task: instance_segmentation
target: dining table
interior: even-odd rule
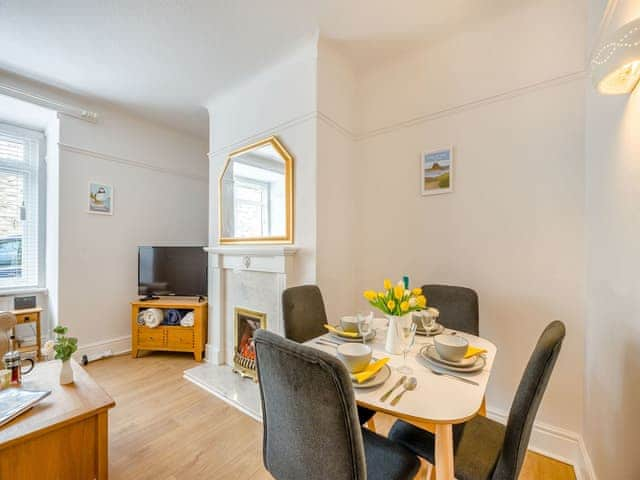
[[[443,333],[460,335],[469,341],[469,345],[487,350],[482,354],[486,362],[481,370],[473,373],[448,372],[442,369],[437,370],[470,380],[474,383],[464,381],[450,376],[434,373],[420,352],[426,345],[433,344],[433,337],[416,335],[414,344],[406,356],[406,364],[414,371],[406,377],[415,377],[417,384],[414,390],[406,391],[396,405],[391,405],[392,400],[402,389],[398,388],[383,401],[381,397],[404,375],[397,370],[404,365],[403,355],[393,355],[385,351],[386,326],[383,319],[377,319],[374,338],[366,342],[372,349],[374,359],[389,358],[390,376],[382,385],[370,388],[360,388],[354,383],[355,398],[358,405],[387,414],[422,428],[435,428],[435,467],[437,480],[454,480],[454,450],[453,425],[463,423],[477,415],[483,405],[484,398],[497,350],[495,345],[486,339],[463,332],[446,329]],[[342,343],[346,340],[333,334],[328,333],[305,342],[308,345],[336,356],[336,343]]]

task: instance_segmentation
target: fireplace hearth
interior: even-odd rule
[[[266,328],[267,318],[265,313],[236,307],[234,310],[234,336],[235,340],[234,344],[233,371],[244,377],[257,381],[256,359],[255,348],[253,340],[253,335],[258,328]]]

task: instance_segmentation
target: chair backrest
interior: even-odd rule
[[[315,285],[305,285],[286,289],[282,295],[284,330],[286,338],[302,343],[320,335],[326,333],[323,325],[327,323],[327,318],[324,303],[320,289]]]
[[[0,364],[2,356],[9,350],[9,343],[11,331],[16,324],[16,318],[14,314],[10,312],[0,312]]]
[[[437,308],[440,312],[439,323],[450,329],[457,330],[479,336],[479,316],[478,295],[474,290],[465,287],[444,285],[424,285],[422,288],[424,294],[427,298],[427,305]]]
[[[510,411],[506,428],[503,447],[492,477],[493,480],[517,480],[522,466],[528,445],[534,420],[561,348],[562,342],[565,336],[565,325],[559,321],[554,321],[546,327],[539,339],[530,358],[519,385]]]
[[[365,454],[352,385],[347,371],[340,361],[327,353],[294,342],[262,329],[255,332],[254,339],[256,348],[258,376],[262,402],[263,424],[263,460],[266,468],[277,480],[323,480],[327,479],[366,480]]]

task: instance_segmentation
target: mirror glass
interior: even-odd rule
[[[291,188],[292,158],[274,136],[265,140],[233,152],[229,156],[220,180],[220,243],[247,243],[254,242],[287,243],[291,241]]]

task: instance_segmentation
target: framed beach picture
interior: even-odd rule
[[[113,204],[114,200],[113,195],[113,186],[95,182],[89,182],[89,207],[88,212],[98,214],[109,215],[113,215]]]
[[[448,193],[453,191],[453,148],[450,147],[442,149],[434,150],[428,152],[424,152],[421,156],[421,175],[422,195],[431,195],[435,194]]]

